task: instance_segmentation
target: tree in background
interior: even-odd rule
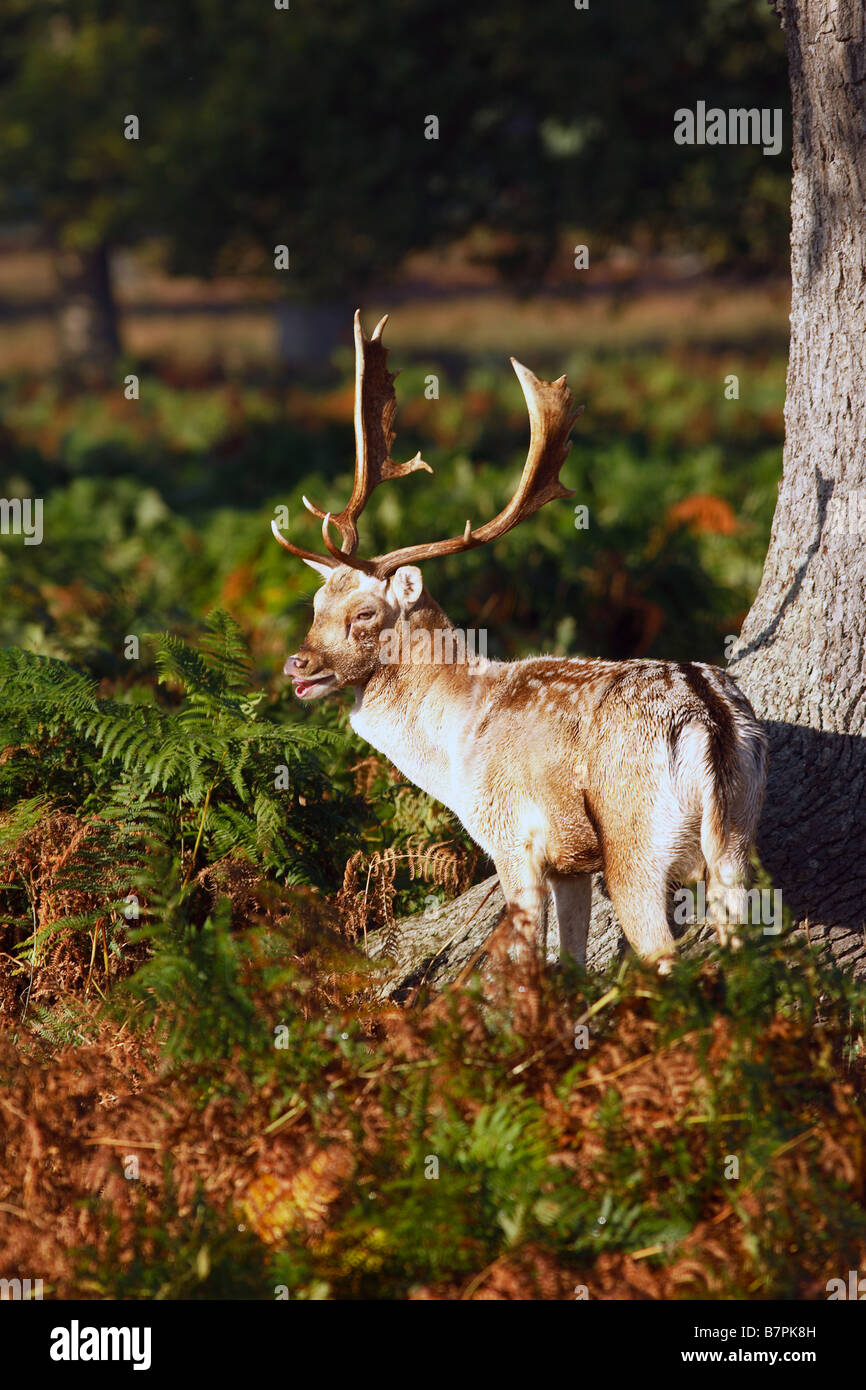
[[[699,249],[715,264],[739,260],[764,268],[779,265],[788,171],[752,147],[683,150],[672,142],[673,111],[700,98],[724,106],[783,105],[782,47],[762,0],[714,0],[696,12],[655,0],[636,9],[623,0],[584,11],[517,0],[466,7],[461,0],[409,0],[379,8],[332,0],[280,10],[258,0],[135,3],[131,0],[8,0],[0,17],[0,195],[6,219],[39,221],[57,254],[62,349],[66,362],[106,367],[120,341],[110,279],[110,248],[155,239],[163,245],[169,269],[202,275],[274,270],[274,246],[289,247],[288,293],[307,304],[344,305],[394,273],[410,252],[473,234],[477,253],[523,291],[536,287],[572,227],[593,235]]]
[[[138,93],[149,86],[157,99],[166,77],[157,60],[158,43],[129,5],[109,6],[82,0],[70,5],[9,0],[0,17],[0,125],[3,131],[0,186],[7,221],[37,220],[54,252],[59,305],[58,320],[60,358],[63,365],[99,370],[115,359],[120,339],[111,279],[111,247],[137,240],[146,229],[135,173],[137,145],[124,137],[124,117],[135,112]]]

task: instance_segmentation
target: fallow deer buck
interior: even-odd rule
[[[428,466],[419,455],[401,464],[391,457],[396,399],[380,322],[368,341],[356,312],[355,477],[351,498],[341,513],[327,514],[304,498],[306,508],[321,521],[325,556],[295,546],[271,523],[277,541],[327,580],[314,596],[314,621],[305,639],[283,668],[300,700],[312,700],[352,686],[356,696],[350,725],[420,788],[453,810],[494,863],[512,916],[528,938],[536,933],[549,883],[555,898],[562,953],[584,963],[593,871],[603,870],[615,910],[632,948],[667,972],[676,946],[667,920],[670,886],[706,876],[710,904],[744,885],[765,785],[767,744],[751,707],[730,677],[712,665],[666,661],[533,657],[511,663],[475,658],[452,664],[431,637],[454,627],[424,586],[418,562],[475,548],[497,539],[554,499],[573,495],[559,479],[576,413],[565,378],[548,383],[511,358],[528,406],[531,433],[527,460],[514,497],[492,521],[453,538],[405,547],[369,560],[358,557],[358,520],[375,486]],[[383,639],[398,630],[404,634],[400,661],[382,660]],[[715,922],[724,945],[726,913]],[[343,545],[337,549],[329,532],[334,525]]]

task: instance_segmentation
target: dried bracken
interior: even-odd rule
[[[255,1242],[260,1297],[269,1297],[268,1260],[288,1260],[331,1295],[464,1299],[685,1299],[739,1296],[810,1296],[865,1254],[863,1061],[843,1061],[843,1027],[776,1014],[746,1031],[725,1013],[701,1022],[685,1003],[676,1028],[664,1016],[674,1006],[647,973],[615,988],[604,1012],[591,1002],[579,1012],[532,960],[492,976],[489,989],[452,987],[423,1010],[358,1011],[355,977],[337,971],[330,1000],[310,992],[313,956],[280,1005],[253,973],[248,982],[266,1029],[279,1007],[294,1017],[284,1061],[260,1062],[254,1081],[242,1054],[166,1067],[152,1034],[131,1034],[85,999],[78,1002],[87,1042],[50,1047],[26,1031],[16,1047],[8,1030],[0,1034],[0,1118],[5,1140],[0,1186],[0,1273],[7,1278],[29,1269],[60,1297],[141,1288],[142,1268],[164,1267],[166,1287],[174,1287],[177,1259],[161,1252],[184,1244],[205,1209],[228,1241]],[[691,983],[701,1012],[720,988],[718,967],[705,966]],[[575,1047],[576,1021],[593,1019],[589,1049]],[[763,1088],[766,1114],[750,1105],[747,1087]],[[508,932],[491,951],[507,950]]]
[[[396,879],[399,869],[406,867],[410,881],[420,880],[444,888],[455,896],[471,883],[479,858],[478,853],[447,842],[424,844],[416,837],[409,837],[402,849],[392,847],[366,855],[361,851],[355,852],[346,863],[342,888],[337,898],[337,907],[345,933],[351,941],[365,940],[369,931],[382,929],[383,952],[386,956],[394,953],[398,944],[394,902],[398,891]]]

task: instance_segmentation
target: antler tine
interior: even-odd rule
[[[304,498],[307,508],[325,523],[323,530],[330,553],[335,554],[327,536],[328,525],[333,522],[342,536],[341,562],[349,565],[358,548],[357,521],[376,486],[388,479],[400,477],[417,470],[433,471],[418,453],[405,463],[398,463],[390,456],[394,438],[393,423],[396,411],[395,376],[387,368],[387,351],[381,339],[388,317],[384,316],[376,326],[370,339],[364,336],[359,309],[354,316],[355,366],[355,406],[354,421],[356,448],[355,477],[350,501],[340,513],[329,514],[331,522],[325,524],[326,513]],[[356,562],[355,568],[366,568],[370,562]]]
[[[517,489],[507,506],[492,520],[474,531],[468,521],[463,535],[437,542],[406,547],[377,558],[374,562],[377,576],[384,579],[402,565],[422,562],[430,558],[462,552],[483,545],[502,536],[551,500],[574,495],[574,490],[566,488],[558,477],[571,446],[569,436],[575,420],[584,408],[576,409],[564,375],[554,382],[539,379],[527,368],[512,357],[511,361],[526,399],[530,422],[530,443],[526,463]]]
[[[322,535],[325,546],[336,563],[345,565],[368,574],[374,574],[376,568],[373,562],[337,548],[331,539],[329,529],[332,522],[336,520],[331,513],[326,513],[322,521]]]
[[[271,522],[272,532],[275,538],[282,547],[295,556],[305,560],[311,560],[317,563],[323,563],[335,567],[338,562],[327,555],[323,555],[297,546],[287,540],[278,527],[275,518]]]

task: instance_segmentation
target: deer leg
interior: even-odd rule
[[[608,865],[606,869],[606,880],[612,902],[628,942],[639,956],[656,960],[660,974],[670,973],[677,947],[668,922],[668,909],[667,874],[661,869],[627,867],[623,872]]]
[[[751,879],[751,867],[746,852],[735,846],[733,852],[726,855],[720,860],[707,866],[707,922],[715,928],[721,946],[737,950],[742,944],[742,939],[735,926],[747,923],[749,907],[748,886]]]
[[[566,876],[552,875],[550,881],[559,926],[560,946],[560,959],[569,958],[585,967],[586,962],[586,947],[590,916],[592,881],[590,873]]]
[[[519,856],[498,857],[495,862],[503,893],[520,943],[525,950],[537,946],[546,898],[543,871],[532,855]],[[518,954],[522,956],[523,950],[518,947]]]

